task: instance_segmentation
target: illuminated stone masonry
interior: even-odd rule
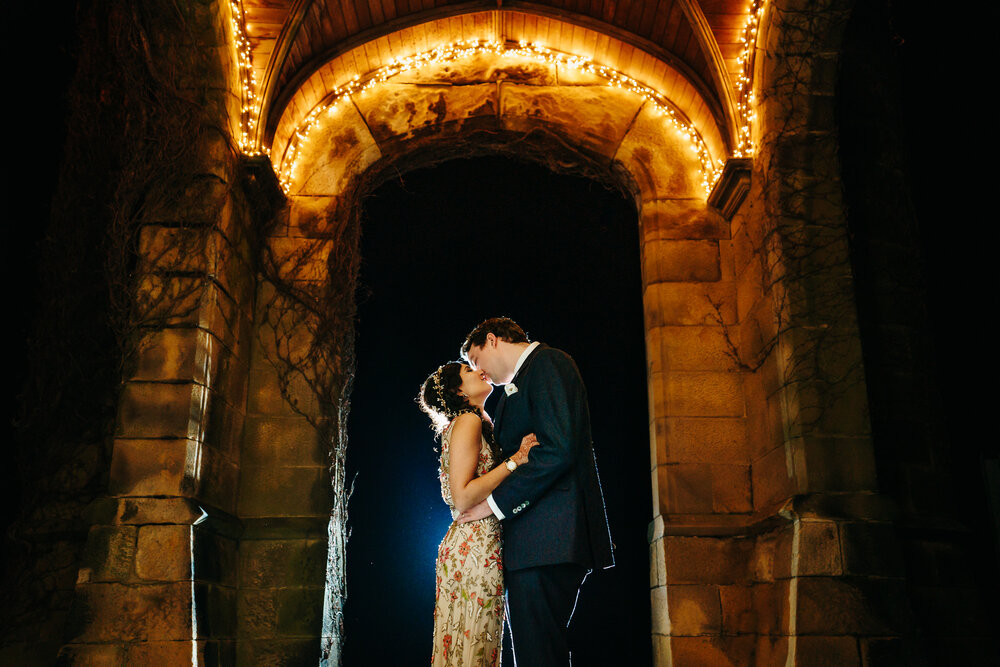
[[[656,665],[912,665],[916,624],[895,525],[897,510],[877,479],[832,106],[841,39],[853,5],[845,0],[742,2],[722,20],[695,1],[650,17],[687,44],[715,46],[690,58],[617,23],[537,3],[496,11],[494,3],[424,8],[345,33],[326,33],[319,3],[272,3],[281,28],[269,37],[280,62],[266,60],[259,3],[228,0],[198,4],[186,18],[195,40],[163,28],[154,56],[185,71],[190,88],[205,96],[213,129],[196,137],[196,178],[182,196],[151,203],[140,237],[137,313],[151,317],[119,401],[108,495],[95,505],[62,660],[64,664],[339,664],[346,528],[343,470],[343,401],[350,372],[358,211],[365,195],[389,174],[472,154],[503,154],[613,184],[631,193],[636,203],[646,336],[652,508],[633,508],[649,517],[651,638]],[[742,36],[725,72],[710,63],[725,63],[716,40],[731,32]],[[741,158],[742,172],[708,196],[729,158]]]

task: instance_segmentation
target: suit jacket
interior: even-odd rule
[[[531,450],[528,463],[518,468],[493,491],[493,500],[504,515],[504,568],[512,570],[563,563],[576,563],[589,569],[611,567],[614,563],[607,519],[593,449],[586,391],[575,362],[564,352],[541,344],[526,359],[513,380],[518,392],[502,396],[496,411],[494,437],[505,458],[518,450],[522,437],[534,431],[540,444]]]

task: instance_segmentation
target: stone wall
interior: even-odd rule
[[[133,363],[128,364],[118,403],[106,494],[88,508],[89,531],[79,564],[73,548],[55,549],[35,569],[50,572],[64,611],[76,572],[75,598],[61,658],[65,664],[237,664],[339,662],[346,514],[343,494],[344,402],[350,378],[358,204],[367,187],[391,171],[473,152],[503,152],[616,184],[634,194],[639,212],[650,409],[650,469],[653,492],[649,580],[655,664],[862,665],[920,664],[914,628],[932,626],[950,613],[967,610],[972,582],[952,582],[962,542],[954,525],[899,541],[897,501],[909,522],[935,522],[942,514],[921,504],[926,490],[940,489],[947,474],[931,470],[945,449],[931,439],[905,457],[874,442],[867,405],[898,395],[869,380],[863,362],[834,113],[837,76],[850,1],[771,0],[760,26],[756,71],[758,152],[753,161],[750,193],[730,221],[705,203],[696,161],[648,104],[589,75],[568,75],[555,65],[475,63],[449,72],[431,69],[356,96],[305,141],[287,200],[276,194],[267,163],[239,159],[231,141],[240,106],[227,3],[163,4],[163,12],[181,11],[183,22],[161,24],[151,44],[179,88],[195,98],[210,122],[190,138],[182,187],[150,187],[138,220]],[[945,624],[937,647],[951,647],[964,628]],[[900,323],[880,310],[878,341]],[[988,649],[984,627],[976,626],[973,659]]]
[[[60,660],[66,664],[190,664],[193,658],[210,663],[232,663],[235,647],[240,522],[236,519],[241,437],[245,417],[255,279],[249,212],[243,185],[244,176],[231,140],[232,119],[238,119],[241,102],[229,83],[237,80],[227,3],[196,3],[179,7],[168,3],[147,8],[156,19],[150,57],[162,64],[164,96],[177,95],[203,109],[203,119],[193,135],[180,138],[186,145],[179,164],[150,165],[153,179],[143,184],[145,201],[139,211],[131,335],[135,340],[118,403],[108,493],[91,510],[92,523],[77,577],[75,599]]]

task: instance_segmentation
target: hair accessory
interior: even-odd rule
[[[432,379],[436,394],[439,402],[442,407],[447,407],[444,398],[444,391],[441,382],[441,374],[444,366],[440,366],[435,372],[432,377]]]

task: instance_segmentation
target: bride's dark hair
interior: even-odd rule
[[[420,408],[430,417],[434,431],[438,437],[456,417],[464,413],[474,413],[483,421],[483,432],[491,446],[493,442],[491,422],[487,419],[478,407],[471,404],[466,396],[462,395],[459,390],[462,383],[461,372],[464,362],[454,361],[442,365],[423,382],[416,400]]]

